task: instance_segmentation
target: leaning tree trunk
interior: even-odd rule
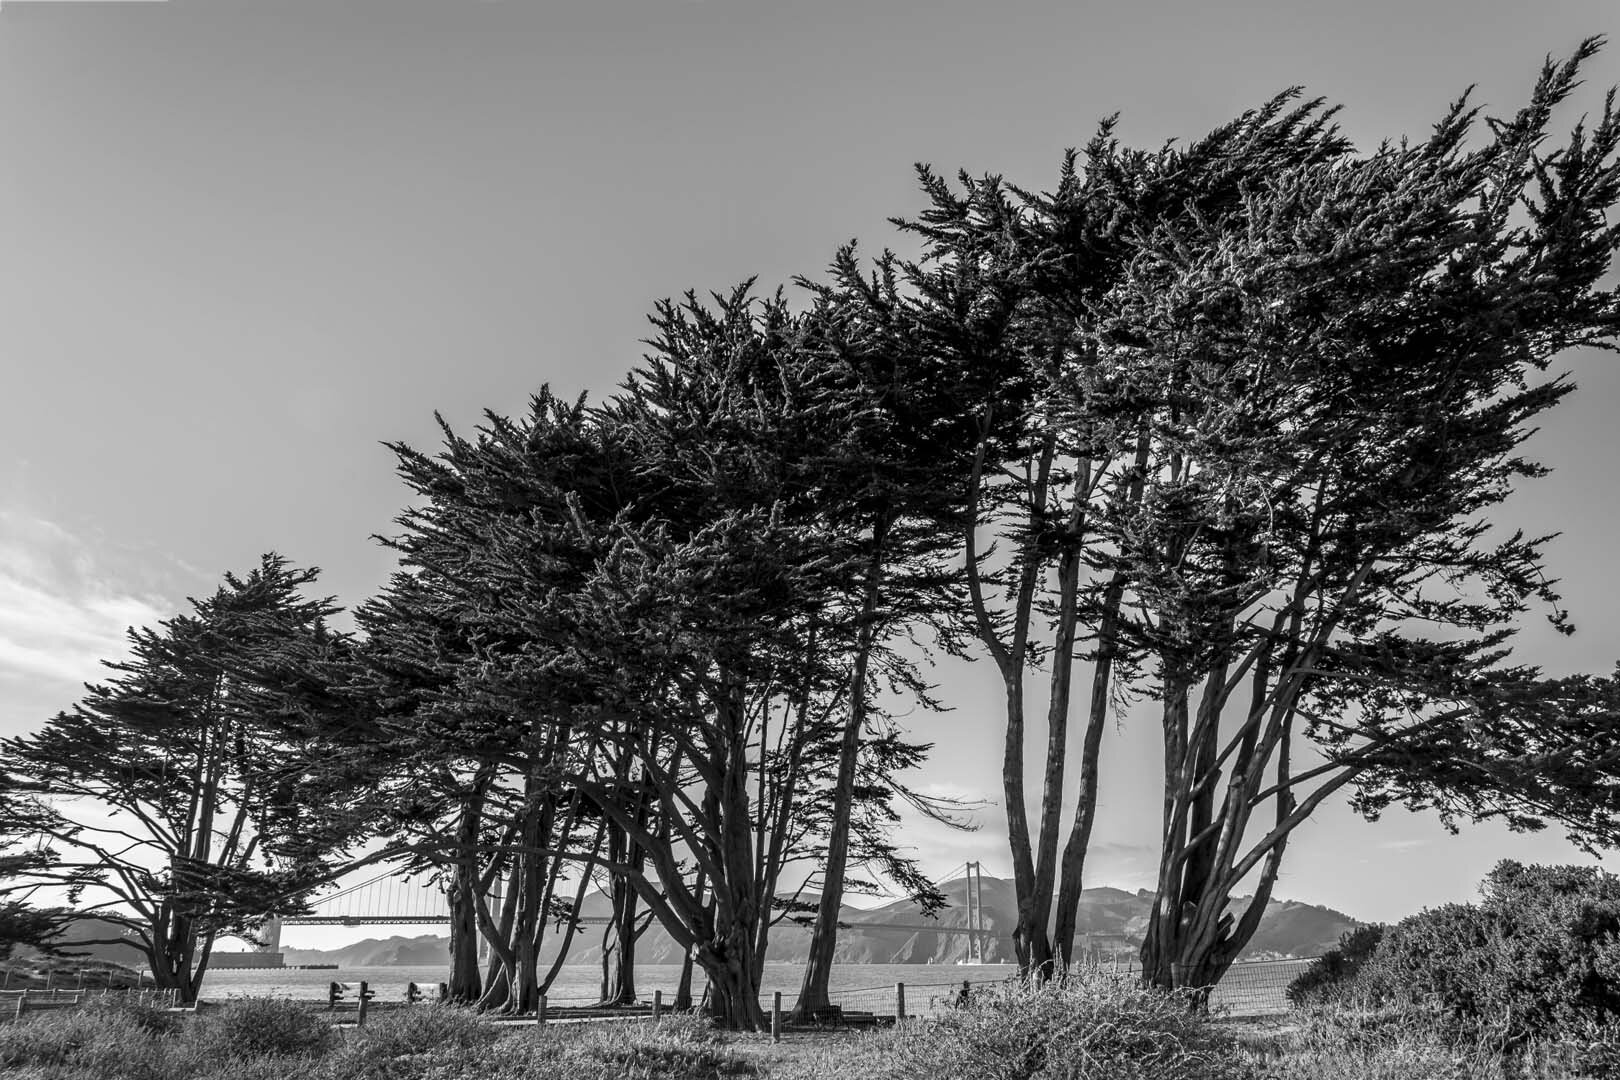
[[[848,689],[848,707],[840,744],[831,828],[816,919],[813,926],[807,962],[794,1013],[800,1019],[807,1019],[830,1012],[830,975],[836,951],[839,917],[844,891],[857,768],[867,713],[867,675],[870,655],[876,640],[875,622],[882,578],[882,560],[887,523],[881,520],[874,526],[873,547],[867,571],[856,647]]]
[[[688,947],[684,953],[681,972],[675,997],[674,1008],[681,1011],[691,1010],[694,1006],[692,994],[694,966],[694,951]],[[697,905],[702,906],[704,902],[705,871],[699,870],[695,884],[694,897]]]
[[[638,929],[638,894],[632,883],[622,874],[614,874],[610,883],[610,922],[604,933],[602,1003],[613,1006],[634,1004],[638,996],[634,970]],[[624,827],[608,823],[608,861],[615,866],[627,866],[638,875],[645,862],[645,851]],[[648,816],[647,791],[638,785],[634,790],[634,819],[638,827],[645,827]]]
[[[512,945],[512,935],[519,896],[516,868],[510,874],[505,894],[501,899],[501,909],[497,918],[491,918],[486,911],[480,916],[480,931],[489,945],[489,956],[484,991],[478,1002],[480,1011],[504,1010],[513,993],[513,974],[517,961]]]
[[[1166,749],[1177,768],[1166,768],[1167,785],[1175,780],[1166,800],[1166,839],[1161,855],[1160,888],[1162,902],[1156,902],[1142,950],[1144,981],[1154,986],[1189,991],[1195,1004],[1201,1005],[1255,933],[1271,897],[1286,844],[1286,831],[1278,832],[1265,852],[1252,897],[1236,921],[1228,907],[1254,862],[1235,862],[1248,827],[1253,797],[1264,779],[1267,754],[1275,754],[1277,775],[1276,806],[1279,827],[1295,808],[1287,782],[1290,774],[1289,736],[1292,722],[1285,713],[1273,735],[1263,739],[1245,738],[1234,758],[1226,797],[1217,816],[1213,794],[1220,776],[1214,748],[1228,667],[1218,663],[1208,677],[1197,717],[1188,733],[1186,686],[1174,687],[1166,697]],[[1263,665],[1256,673],[1257,701],[1267,679]]]
[[[1025,777],[1026,706],[1023,681],[1029,655],[1029,634],[1035,606],[1035,594],[1043,576],[1042,560],[1035,550],[1025,547],[1017,574],[1007,640],[986,606],[984,582],[980,574],[977,540],[978,514],[971,514],[964,533],[968,587],[978,635],[990,653],[1000,673],[1005,694],[1006,722],[1003,750],[1002,782],[1017,909],[1013,934],[1016,959],[1022,971],[1040,977],[1052,971],[1052,952],[1048,923],[1056,858],[1046,860],[1044,887],[1038,880],[1026,800]],[[1028,499],[1032,527],[1042,527],[1056,446],[1050,435],[1043,441]],[[981,492],[987,444],[983,428],[969,487],[968,506],[976,509]],[[1053,763],[1048,757],[1048,778]]]
[[[1079,764],[1079,789],[1073,824],[1064,849],[1055,912],[1054,938],[1061,966],[1067,970],[1073,963],[1079,904],[1082,894],[1085,864],[1096,815],[1101,741],[1106,725],[1114,649],[1113,641],[1122,589],[1123,575],[1116,575],[1105,596],[1103,617],[1098,633],[1098,650],[1094,665],[1089,710]]]

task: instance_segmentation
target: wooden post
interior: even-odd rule
[[[902,981],[896,983],[897,1008],[896,1021],[903,1021],[906,1017],[905,983]]]
[[[20,1020],[26,1008],[27,989],[23,989],[18,996],[16,1005],[15,1018]]]
[[[536,1022],[537,1026],[546,1024],[547,1018],[547,995],[541,994],[538,1000]]]
[[[653,995],[652,1006],[652,1017],[655,1023],[661,1018],[662,1010],[662,990],[655,990]]]
[[[360,981],[359,986],[357,1021],[357,1027],[363,1026],[366,1021],[368,1009],[368,985],[367,981]]]
[[[773,1042],[781,1042],[782,1004],[782,991],[776,991],[773,995],[771,1022],[771,1034]]]

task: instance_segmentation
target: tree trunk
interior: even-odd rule
[[[483,991],[483,982],[479,966],[478,950],[479,930],[476,907],[472,892],[476,885],[477,869],[458,865],[455,871],[449,895],[450,939],[450,976],[448,986],[449,1001],[458,1004],[470,1004],[478,1001]]]
[[[1025,804],[1023,745],[1025,725],[1021,668],[1016,677],[1005,680],[1007,700],[1007,724],[1002,778],[1008,822],[1009,847],[1012,858],[1018,918],[1013,933],[1016,960],[1022,972],[1038,972],[1048,968],[1051,958],[1044,917],[1045,905],[1038,902],[1032,847]]]
[[[749,933],[734,933],[722,945],[724,953],[708,948],[700,949],[700,958],[709,982],[710,1014],[727,1028],[740,1031],[758,1031],[764,1029],[767,1022],[759,1001],[759,990],[751,954],[752,948]]]
[[[681,973],[675,997],[674,1008],[683,1011],[692,1009],[694,1005],[692,994],[694,963],[694,951],[688,948],[683,956]],[[695,897],[698,904],[702,905],[705,881],[704,872],[699,870],[695,886]]]
[[[1157,890],[1141,952],[1143,981],[1148,985],[1169,988],[1177,985],[1173,965],[1179,961],[1181,928],[1187,920],[1181,886],[1181,856],[1186,846],[1188,805],[1183,778],[1187,770],[1188,709],[1186,684],[1171,684],[1166,687],[1163,698],[1164,795],[1161,863]]]
[[[1067,749],[1067,739],[1077,618],[1077,599],[1080,567],[1079,552],[1071,549],[1062,555],[1057,574],[1060,594],[1053,647],[1047,714],[1048,741],[1042,787],[1040,820],[1032,889],[1028,904],[1030,959],[1026,972],[1041,982],[1055,975],[1054,941],[1048,931],[1058,867],[1058,851]],[[1087,806],[1083,797],[1079,809],[1083,812]],[[1094,728],[1100,738],[1101,724]],[[1079,527],[1071,519],[1071,529]]]
[[[831,828],[816,918],[813,926],[808,958],[794,1013],[798,1019],[807,1019],[830,1010],[830,973],[836,950],[839,912],[842,906],[857,768],[867,712],[866,682],[870,655],[877,636],[874,623],[881,590],[884,543],[889,523],[881,519],[874,527],[872,552],[866,575],[860,623],[848,691],[848,707],[840,744]]]
[[[553,961],[541,982],[540,989],[542,995],[549,990],[566,959],[579,925],[579,916],[590,881],[589,871],[583,869],[570,906],[567,923]],[[606,823],[605,819],[600,821],[590,851],[594,854],[600,851]]]
[[[609,883],[610,910],[609,925],[604,928],[602,957],[601,1004],[610,1006],[634,1004],[636,999],[633,968],[635,931],[635,892],[630,883],[616,873]],[[610,822],[608,829],[608,860],[618,866],[627,862],[628,839],[624,829]]]
[[[213,940],[213,934],[199,935],[192,917],[172,914],[165,919],[161,919],[152,936],[153,947],[147,951],[147,958],[152,971],[154,982],[159,989],[173,991],[178,1004],[186,1005],[196,1002],[207,966]]]
[[[757,920],[769,917],[762,909],[755,874],[747,762],[746,728],[740,683],[732,679],[719,706],[719,724],[725,736],[716,748],[721,782],[716,805],[720,815],[719,856],[726,879],[712,883],[716,907],[713,939],[701,948],[699,959],[709,976],[713,1012],[729,1028],[748,1031],[760,1030],[765,1020],[758,999],[755,956]]]
[[[1095,820],[1100,767],[1101,740],[1106,726],[1114,651],[1113,637],[1117,623],[1118,609],[1123,593],[1123,575],[1116,575],[1107,591],[1097,636],[1098,650],[1094,666],[1088,717],[1079,763],[1080,777],[1074,821],[1064,849],[1056,910],[1054,937],[1061,965],[1066,969],[1072,965],[1079,904],[1082,894],[1085,861]]]
[[[514,867],[510,874],[505,895],[501,899],[501,908],[498,920],[487,921],[481,920],[481,931],[490,943],[490,955],[483,993],[478,1003],[478,1009],[485,1011],[505,1009],[514,991],[513,976],[516,960],[512,939],[518,902],[518,870]]]

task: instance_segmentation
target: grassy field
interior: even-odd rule
[[[868,1032],[791,1032],[778,1044],[767,1036],[723,1034],[693,1016],[667,1016],[663,1020],[539,1026],[492,1024],[463,1009],[428,1007],[380,1014],[363,1029],[339,1030],[317,1011],[278,1001],[244,999],[192,1016],[117,1003],[44,1013],[0,1026],[0,1070],[21,1080],[599,1080],[675,1080],[740,1077],[782,1080],[1188,1080],[1567,1080],[1607,1075],[1580,1069],[1574,1048],[1539,1048],[1510,1062],[1483,1048],[1444,1042],[1416,1017],[1323,1010],[1272,1021],[1213,1021],[1193,1014],[1180,1002],[1099,977],[1059,989],[1010,989],[941,1016]]]

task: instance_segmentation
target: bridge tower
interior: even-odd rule
[[[266,953],[280,953],[280,947],[282,928],[282,918],[278,915],[269,915],[261,926],[257,935],[263,943],[257,947],[255,951]]]
[[[982,872],[980,863],[974,861],[966,864],[966,907],[968,926],[968,942],[966,964],[983,964],[985,960],[984,937],[986,930],[982,904]]]

